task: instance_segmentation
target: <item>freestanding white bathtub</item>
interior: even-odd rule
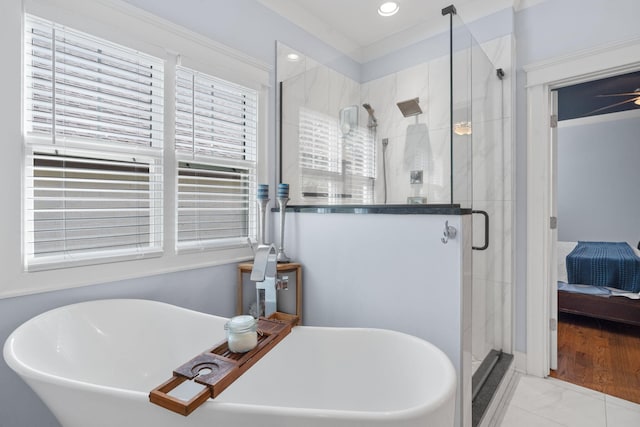
[[[9,366],[31,386],[65,427],[92,427],[261,426],[285,427],[290,426],[453,426],[456,381],[454,367],[442,351],[425,341],[402,333],[376,329],[298,327],[262,359],[215,399],[210,399],[186,418],[149,402],[148,392],[172,376],[172,370],[224,338],[223,326],[227,319],[201,313],[154,301],[125,299],[92,301],[58,308],[35,317],[16,329],[4,344],[4,356]]]

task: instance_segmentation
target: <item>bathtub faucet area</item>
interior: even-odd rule
[[[258,309],[258,314],[260,313],[261,301],[261,293],[264,292],[264,317],[268,317],[277,311],[277,290],[283,289],[287,289],[287,280],[282,280],[277,278],[277,252],[274,244],[268,245],[260,245],[256,250],[250,280],[256,282],[256,302]]]

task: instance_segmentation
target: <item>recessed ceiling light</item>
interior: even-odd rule
[[[399,5],[395,2],[386,2],[382,4],[381,4],[378,9],[378,14],[385,17],[391,16],[397,13],[399,9]]]
[[[299,60],[300,58],[298,54],[294,53],[290,53],[287,55],[287,59],[290,61],[294,62]]]

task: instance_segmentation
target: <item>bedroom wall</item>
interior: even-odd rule
[[[599,241],[626,241],[635,248],[640,238],[640,199],[637,195],[637,187],[640,179],[640,145],[637,138],[640,133],[640,114],[636,111],[570,120],[560,122],[558,133],[558,239],[562,241],[594,240]]]

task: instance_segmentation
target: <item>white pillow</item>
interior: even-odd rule
[[[557,273],[558,275],[557,280],[559,281],[568,282],[568,276],[566,266],[566,257],[576,246],[578,242],[571,242],[557,241]]]

